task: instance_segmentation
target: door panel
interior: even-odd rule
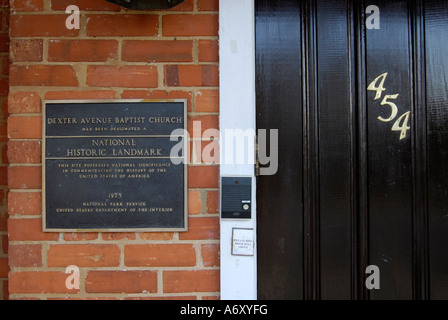
[[[429,225],[429,241],[430,291],[431,297],[435,299],[448,299],[448,252],[447,248],[448,240],[448,138],[448,93],[448,65],[447,61],[448,43],[448,3],[440,1],[425,1],[426,53],[426,73],[427,77],[426,88],[427,99],[428,153],[428,203]]]
[[[379,99],[375,100],[375,91],[367,91],[367,97],[368,193],[369,197],[368,211],[370,264],[378,266],[381,273],[382,289],[369,291],[372,299],[412,299],[412,164],[410,131],[405,131],[406,137],[400,140],[400,131],[390,131],[399,117],[411,109],[411,71],[408,14],[409,9],[406,1],[391,1],[385,0],[376,2],[381,12],[380,29],[366,30],[366,75],[367,85],[378,76],[386,72],[388,73],[384,83],[384,90]],[[386,100],[396,105],[398,110],[396,117],[388,122],[382,122],[377,118],[389,119],[392,107],[387,104],[381,105],[386,95],[392,98]],[[395,100],[390,96],[398,95]]]
[[[352,78],[352,58],[349,54],[351,44],[349,31],[348,7],[346,1],[321,1],[316,2],[317,55],[317,89],[318,139],[319,171],[320,255],[320,298],[325,299],[351,299],[351,209],[352,205],[351,192],[351,180],[352,176],[351,167],[352,160],[351,127],[354,103],[352,92],[352,84],[347,80]]]
[[[445,247],[448,242],[448,111],[448,62],[446,58],[448,49],[448,5],[440,1],[379,0],[374,3],[380,10],[380,29],[366,29],[366,5],[363,1],[337,0],[280,1],[256,0],[256,57],[257,123],[258,129],[279,129],[279,170],[274,176],[259,176],[257,182],[258,293],[260,299],[409,299],[448,298],[448,251]],[[377,265],[380,271],[380,289],[367,290],[365,269],[369,265]]]
[[[301,32],[300,9],[295,5],[296,1],[273,1],[257,2],[257,79],[257,103],[267,106],[256,110],[260,128],[278,128],[279,146],[278,153],[290,155],[279,158],[278,173],[272,176],[265,176],[264,184],[257,186],[258,205],[264,207],[264,214],[259,217],[258,234],[267,234],[271,236],[258,239],[257,246],[259,253],[258,268],[259,280],[258,284],[259,298],[284,299],[301,299],[303,295],[303,257],[295,253],[302,251],[302,209],[291,212],[291,208],[301,208],[302,204],[302,121],[301,106],[302,102],[301,87],[301,65],[300,36]],[[277,16],[282,16],[282,24],[277,21]],[[271,186],[277,186],[274,193]],[[291,91],[293,82],[296,87]],[[265,297],[264,292],[270,292]]]

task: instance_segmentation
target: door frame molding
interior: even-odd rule
[[[252,213],[250,219],[226,219],[220,218],[220,282],[221,300],[257,300],[257,283],[256,206],[256,182],[253,163],[235,164],[226,164],[223,160],[229,152],[247,154],[255,154],[254,146],[250,144],[243,150],[238,150],[238,145],[229,149],[225,147],[224,134],[225,130],[252,130],[256,133],[255,76],[255,20],[254,0],[227,0],[219,2],[219,64],[220,80],[219,87],[220,93],[219,100],[220,106],[219,123],[221,135],[220,140],[220,181],[222,176],[244,176],[252,177]],[[231,254],[232,246],[232,228],[248,228],[254,230],[254,256],[236,256]]]

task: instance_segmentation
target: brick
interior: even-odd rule
[[[85,286],[88,293],[140,293],[147,292],[152,293],[157,291],[157,271],[131,271],[89,271],[86,280]]]
[[[135,240],[136,238],[136,234],[132,232],[103,232],[102,235],[102,239],[105,240],[124,240],[122,239]]]
[[[10,40],[8,35],[6,34],[0,34],[0,53],[8,53],[9,51]],[[1,19],[1,15],[0,17]]]
[[[42,210],[41,209],[42,200],[41,197],[41,193],[37,192],[9,192],[8,197],[8,212],[10,216],[17,215],[40,215]]]
[[[50,267],[65,267],[69,265],[75,265],[79,267],[105,267],[118,266],[120,261],[120,250],[118,246],[110,244],[111,245],[103,244],[69,244],[67,245],[51,245],[47,253],[48,265]]]
[[[10,272],[9,277],[9,286],[10,294],[29,293],[76,293],[80,291],[77,289],[67,289],[65,283],[68,276],[69,275],[62,272],[52,271],[28,271],[24,272]]]
[[[220,249],[220,245],[218,244],[205,244],[201,246],[201,254],[203,262],[204,267],[216,267],[220,265],[220,263],[219,259],[220,255],[219,251]]]
[[[189,190],[188,193],[188,213],[191,214],[197,214],[201,213],[201,195],[200,191],[193,190]]]
[[[8,219],[8,225],[9,241],[51,241],[58,240],[60,234],[56,233],[50,233],[42,231],[42,219]]]
[[[202,86],[219,86],[219,70],[218,66],[212,65],[207,65],[203,66],[200,66],[201,68]],[[183,75],[184,74],[180,73],[180,77],[182,80]],[[182,66],[181,71],[182,73],[182,69],[186,66]]]
[[[9,74],[9,69],[10,63],[9,54],[8,56],[4,56],[1,58],[2,68],[2,75],[8,76]]]
[[[172,14],[163,16],[162,28],[164,36],[218,36],[218,15],[211,15],[205,14],[197,15],[193,14],[193,15]]]
[[[49,41],[48,56],[48,61],[53,62],[63,62],[67,61],[74,62],[105,62],[118,59],[118,42],[115,40],[64,40],[57,39]]]
[[[165,84],[169,86],[179,86],[179,75],[178,66],[176,65],[165,66],[164,72],[165,78]]]
[[[10,57],[11,61],[18,62],[30,61],[38,62],[42,61],[43,51],[43,39],[12,39],[10,45]]]
[[[8,95],[9,91],[9,82],[8,78],[0,78],[0,97],[6,97]]]
[[[72,297],[63,296],[65,297],[49,298],[48,296],[47,300],[119,300],[119,298],[115,297],[100,297],[102,296],[97,297],[91,296],[93,297],[89,297],[83,298],[74,296]]]
[[[6,215],[4,216],[0,216],[0,231],[5,232],[3,231],[7,231],[7,219]],[[1,254],[1,250],[0,252]]]
[[[201,90],[196,93],[195,98],[195,112],[203,112],[218,113],[219,111],[219,91],[217,90]]]
[[[8,282],[7,280],[3,280],[5,281],[0,282],[0,290],[1,290],[3,295],[2,298],[4,300],[9,300]],[[2,288],[3,285],[3,290]]]
[[[9,141],[8,144],[8,163],[17,163],[21,164],[30,163],[35,163],[33,164],[41,163],[41,145],[39,141]]]
[[[0,167],[0,185],[3,186],[7,186],[8,184],[8,168],[6,167]]]
[[[207,132],[207,135],[211,136],[212,134],[219,135],[219,119],[218,115],[201,115],[199,116],[192,116],[187,119],[187,128],[191,138],[202,138],[206,130],[213,129],[217,131],[212,132],[211,131]]]
[[[207,192],[207,196],[206,207],[207,213],[219,213],[219,192],[217,191],[209,191]]]
[[[155,232],[157,233],[151,232],[144,232],[139,234],[141,240],[172,240],[173,238],[173,233],[171,232]]]
[[[8,131],[7,125],[6,123],[0,123],[0,142],[4,142],[8,141],[8,136],[7,129]]]
[[[4,258],[0,258],[0,278],[7,278],[8,276],[9,269],[8,258],[2,257]]]
[[[189,244],[144,244],[142,245],[129,245],[125,246],[124,262],[126,266],[132,266],[165,267],[188,266],[195,266],[196,262],[196,254],[193,245]]]
[[[218,62],[219,60],[219,52],[218,41],[216,40],[199,40],[198,43],[198,61],[201,62]]]
[[[196,140],[192,141],[192,146],[194,143],[194,148],[189,150],[191,150],[191,164],[204,164],[208,165],[219,164],[220,157],[219,150],[219,141],[217,140],[206,141],[200,140]],[[208,137],[209,132],[207,132]]]
[[[3,144],[0,149],[1,155],[1,160],[0,160],[1,162],[6,164],[8,163],[7,148],[7,144],[3,143]]]
[[[42,185],[42,167],[22,167],[8,167],[8,184],[11,189],[40,189]]]
[[[12,116],[8,118],[8,137],[11,139],[38,139],[42,138],[42,118],[38,116]]]
[[[7,100],[3,100],[1,104],[0,114],[0,118],[3,119],[7,119],[9,117],[8,106],[8,100],[6,99]]]
[[[124,41],[122,49],[122,61],[139,62],[189,62],[193,61],[193,41],[189,40],[171,40],[167,41],[159,40],[146,41],[134,40],[127,40],[129,41]]]
[[[64,240],[67,241],[71,241],[90,240],[94,240],[98,238],[98,233],[94,232],[65,232],[64,235]]]
[[[163,282],[164,292],[169,293],[198,292],[216,292],[220,290],[220,275],[219,270],[200,270],[196,271],[163,271]]]
[[[190,164],[199,164],[203,162],[202,155],[203,149],[203,145],[201,140],[191,140],[189,143],[189,149],[188,151]]]
[[[45,100],[55,100],[86,99],[112,99],[116,98],[116,92],[111,90],[88,90],[90,91],[84,90],[86,91],[49,91],[45,93]]]
[[[8,98],[8,107],[9,113],[40,113],[42,108],[41,107],[41,100],[37,92],[29,91],[21,91],[19,92],[10,92]]]
[[[24,245],[11,245],[8,256],[11,267],[38,267],[42,266],[42,245],[38,244],[28,244]]]
[[[5,204],[6,206],[6,201],[5,201],[7,197],[6,196],[6,195],[8,191],[6,190],[1,190],[0,188],[0,204]],[[0,216],[3,214],[1,213],[5,214],[8,212],[5,211],[4,212],[0,212]]]
[[[12,11],[30,11],[34,12],[43,10],[43,0],[29,0],[25,1],[21,0],[11,0],[10,3],[10,7]]]
[[[60,65],[38,65],[24,66],[12,65],[10,71],[10,85],[13,86],[77,86],[78,82],[76,72],[72,66]]]
[[[219,217],[195,217],[189,219],[188,231],[186,232],[179,233],[179,240],[208,240],[219,239],[219,234],[220,230],[219,223]]]
[[[3,235],[1,238],[1,245],[2,243],[1,247],[4,254],[8,254],[9,244],[8,235]]]
[[[201,11],[218,11],[219,9],[219,0],[198,0],[198,10]],[[223,0],[221,1],[226,1],[224,0]]]
[[[124,90],[120,97],[123,99],[187,99],[187,111],[190,112],[192,111],[192,91],[170,90],[169,91],[163,90]]]
[[[184,86],[188,87],[201,86],[212,86],[214,87],[219,85],[219,74],[218,67],[213,65],[169,65],[165,67],[165,82],[167,86]]]
[[[102,14],[89,14],[87,17],[87,35],[90,36],[156,36],[158,33],[158,15],[152,14],[122,14],[118,15]]]
[[[33,15],[11,15],[10,22],[10,37],[45,37],[72,36],[77,37],[80,31],[76,29],[67,29],[65,25],[67,17],[67,15],[37,14]]]
[[[65,13],[66,8],[70,5],[76,5],[82,11],[112,11],[116,12],[121,10],[121,7],[112,3],[106,1],[98,0],[93,1],[91,0],[51,0],[51,9],[57,11],[64,11]]]
[[[217,296],[204,296],[203,295],[202,300],[221,300],[219,295],[215,295]]]
[[[158,87],[158,76],[156,67],[150,66],[88,66],[87,71],[87,85],[94,87],[115,87],[138,88]]]
[[[4,30],[9,30],[10,24],[10,18],[11,12],[10,8],[6,8],[9,6],[9,2],[7,5],[3,6],[4,7],[4,11],[2,13],[3,16],[5,16]],[[4,1],[9,1],[7,0],[1,0]]]
[[[188,166],[188,188],[218,188],[219,184],[218,182],[219,178],[219,166]]]

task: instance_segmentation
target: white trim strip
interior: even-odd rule
[[[241,130],[255,133],[256,128],[255,89],[255,39],[254,0],[220,0],[219,17],[220,93],[220,130]],[[221,300],[253,300],[257,299],[256,211],[256,201],[254,169],[254,163],[237,164],[234,160],[230,165],[224,161],[231,151],[233,155],[254,155],[253,143],[242,146],[235,145],[227,149],[224,134],[221,138],[221,155],[220,176],[252,176],[252,218],[243,220],[233,219],[220,219],[221,289]],[[245,228],[254,230],[254,256],[240,256],[232,255],[232,228]]]

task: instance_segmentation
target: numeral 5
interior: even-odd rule
[[[398,110],[397,106],[393,103],[389,101],[386,100],[390,99],[394,99],[395,100],[398,96],[400,94],[397,94],[393,95],[385,95],[381,103],[381,105],[389,105],[391,109],[391,114],[389,118],[385,119],[380,116],[378,116],[378,120],[382,121],[383,122],[388,122],[393,120],[396,116],[398,112]]]

